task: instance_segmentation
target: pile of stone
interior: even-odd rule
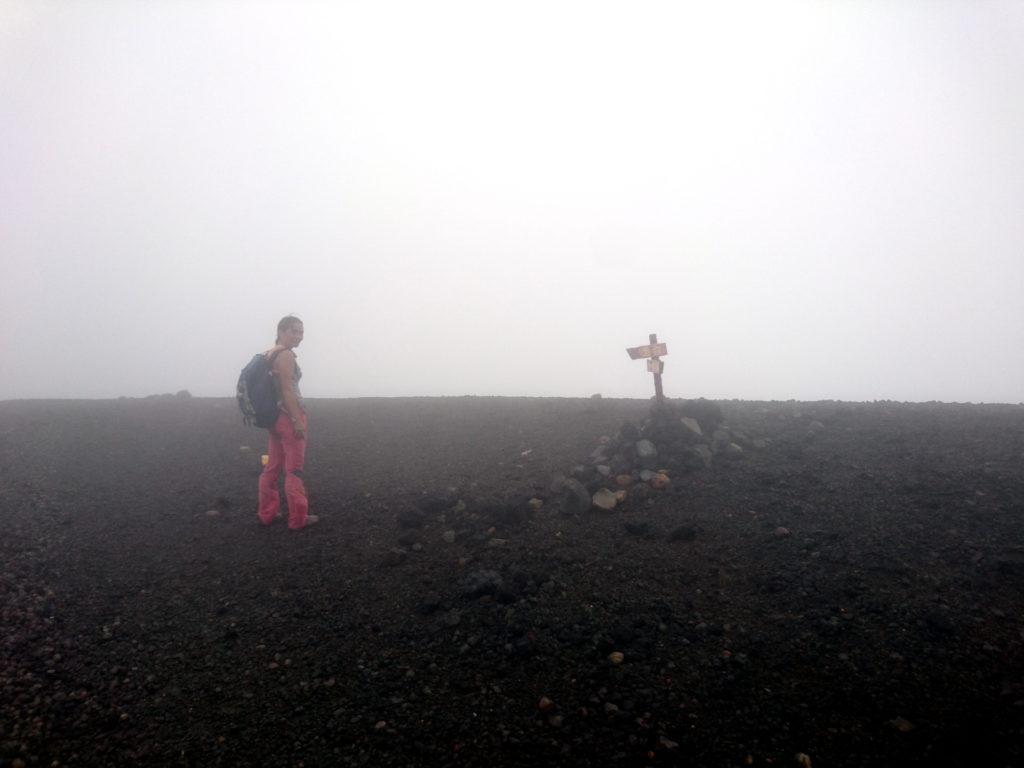
[[[568,476],[555,476],[550,491],[559,494],[563,511],[570,514],[584,513],[593,508],[611,510],[631,496],[645,497],[671,487],[672,477],[682,473],[710,468],[717,461],[740,461],[748,451],[768,447],[766,439],[752,439],[742,431],[727,426],[718,403],[702,399],[688,401],[655,403],[640,428],[627,421],[614,437],[602,436],[586,463],[574,467]]]

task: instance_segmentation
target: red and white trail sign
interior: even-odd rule
[[[657,334],[649,334],[649,345],[630,348],[626,350],[632,360],[647,358],[647,370],[654,374],[655,392],[658,402],[664,401],[661,376],[664,369],[664,362],[659,358],[668,354],[667,343],[657,343]]]

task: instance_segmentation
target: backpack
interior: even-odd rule
[[[272,374],[272,367],[274,359],[281,350],[277,350],[268,358],[263,353],[256,354],[242,370],[238,379],[236,398],[245,424],[262,428],[271,428],[275,423],[280,413],[277,385]]]

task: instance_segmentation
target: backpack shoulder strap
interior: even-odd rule
[[[264,352],[264,355],[269,365],[273,365],[274,361],[278,355],[282,352],[286,351],[287,347],[273,351],[268,357]]]

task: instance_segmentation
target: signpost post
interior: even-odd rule
[[[649,334],[649,345],[630,348],[626,350],[631,359],[638,359],[647,358],[647,370],[654,374],[655,392],[656,398],[659,403],[664,401],[661,375],[664,369],[664,364],[660,357],[668,354],[667,345],[663,343],[657,343],[657,334]]]

